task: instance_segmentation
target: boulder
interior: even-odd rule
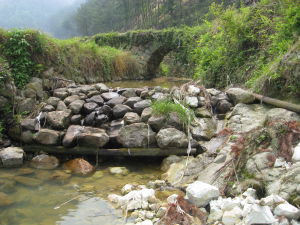
[[[0,151],[0,159],[2,163],[2,166],[6,168],[13,167],[18,167],[22,166],[23,162],[24,153],[23,149],[22,149],[18,147],[8,147]]]
[[[83,105],[83,109],[82,110],[84,114],[88,114],[92,112],[98,107],[97,103],[93,102],[88,102],[90,103],[86,103]]]
[[[235,225],[240,223],[241,222],[242,214],[243,212],[241,208],[236,206],[232,210],[226,211],[224,213],[222,217],[222,223],[225,225]]]
[[[141,118],[142,123],[143,122],[147,122],[148,120],[151,116],[153,111],[152,108],[148,107],[150,108],[146,108],[142,111]]]
[[[198,98],[194,96],[186,96],[185,99],[185,103],[192,108],[197,108],[199,104]]]
[[[98,113],[94,111],[95,112],[92,112],[85,117],[84,120],[84,125],[87,126],[94,126],[96,121],[95,120],[96,117]]]
[[[22,131],[21,135],[21,139],[22,143],[28,144],[32,144],[33,143],[34,133],[33,135],[32,131],[28,130],[26,131]]]
[[[158,132],[160,129],[164,127],[166,121],[166,117],[162,115],[153,115],[148,119],[148,123],[154,131]]]
[[[281,108],[271,108],[267,113],[267,122],[269,123],[273,122],[273,123],[283,122],[287,122],[296,121],[300,122],[300,118],[298,114],[294,112]]]
[[[169,156],[163,160],[161,166],[161,170],[165,172],[169,169],[171,164],[181,161],[183,159],[180,157],[175,155],[171,155]]]
[[[94,102],[98,104],[100,106],[102,106],[104,103],[104,101],[102,97],[100,96],[102,95],[93,95],[95,96],[90,97],[92,98],[86,99],[86,102]]]
[[[276,157],[274,153],[272,152],[263,152],[255,155],[247,161],[246,166],[247,171],[252,174],[260,172],[264,169],[271,167],[272,167],[275,161]]]
[[[129,174],[129,172],[127,168],[125,167],[110,167],[109,170],[110,173],[114,175],[120,175],[125,176]]]
[[[227,90],[226,93],[231,101],[235,104],[242,103],[246,104],[253,103],[255,101],[255,97],[251,94],[251,92],[243,90],[244,89],[238,88],[231,88]]]
[[[43,129],[39,130],[37,134],[36,134],[34,138],[37,143],[44,145],[51,145],[55,146],[56,145],[60,145],[60,132],[54,130],[46,129]]]
[[[88,175],[94,172],[95,171],[95,167],[93,166],[87,161],[81,158],[77,158],[72,160],[71,160],[67,162],[63,165],[65,169],[69,170],[73,173],[79,175],[84,175],[82,176]]]
[[[219,101],[218,102],[216,106],[216,112],[220,114],[224,114],[230,111],[230,110],[232,106],[232,104],[228,101],[224,99]]]
[[[136,97],[137,95],[136,94],[136,90],[133,88],[128,88],[121,94],[125,97],[128,98],[132,97]]]
[[[25,87],[25,89],[31,89],[35,91],[36,92],[36,96],[40,99],[44,98],[43,97],[43,93],[44,95],[42,81],[40,78],[33,78],[30,83],[28,83]]]
[[[120,129],[119,134],[117,138],[117,141],[125,147],[132,148],[137,147],[135,148],[152,146],[155,142],[155,134],[149,126],[144,123],[136,123],[129,125],[125,126]]]
[[[196,117],[205,118],[212,118],[212,114],[206,107],[203,107],[195,109],[195,115]]]
[[[108,116],[108,117],[112,117],[113,112],[111,107],[107,105],[103,105],[105,106],[100,107],[95,110],[99,116],[99,114],[104,114]]]
[[[123,118],[126,125],[130,124],[137,123],[141,122],[141,118],[140,117],[137,113],[131,112],[127,112],[124,116]]]
[[[73,146],[77,145],[77,140],[78,136],[82,131],[83,133],[84,127],[77,125],[71,125],[68,129],[65,135],[62,144],[63,142],[63,146],[68,147],[75,147]]]
[[[123,104],[126,99],[124,96],[120,96],[115,98],[114,98],[106,102],[106,105],[110,106],[112,108],[117,105],[119,104]]]
[[[58,111],[48,112],[47,115],[47,122],[50,126],[51,128],[58,129],[64,129],[68,127],[70,123],[71,114],[71,110],[66,110],[64,111]]]
[[[77,115],[73,115],[71,118],[71,124],[78,125],[82,124],[81,123],[82,117],[82,115],[78,114]]]
[[[190,85],[187,87],[187,91],[190,96],[195,96],[199,95],[201,90],[200,89],[200,88],[194,85]]]
[[[212,118],[195,118],[195,120],[190,130],[193,138],[198,141],[205,140],[209,140],[216,134],[217,126],[216,121]]]
[[[98,128],[88,127],[84,127],[83,131],[82,132],[78,134],[77,139],[79,147],[80,146],[86,146],[99,148],[104,146],[104,145],[108,143],[109,139],[109,137],[105,131],[105,130]]]
[[[124,103],[126,105],[132,108],[134,107],[134,104],[140,101],[142,101],[142,98],[138,97],[131,97],[127,99]]]
[[[186,190],[186,196],[187,198],[190,202],[198,207],[204,207],[209,204],[210,201],[218,198],[220,194],[218,188],[209,184],[200,181],[196,181],[193,183],[188,185],[187,189]]]
[[[67,107],[63,101],[59,101],[57,105],[57,106],[56,110],[59,111],[63,111],[67,109]]]
[[[95,124],[97,127],[101,127],[101,125],[102,125],[109,121],[109,117],[108,116],[104,114],[99,114],[101,115],[97,115],[95,118]]]
[[[102,94],[101,93],[101,97],[106,101],[108,101],[114,98],[116,98],[120,96],[118,93],[114,92],[106,92]]]
[[[123,118],[125,114],[132,111],[132,110],[129,106],[120,104],[119,104],[113,107],[113,114],[114,118],[118,119],[119,118]]]
[[[164,129],[161,129],[156,136],[156,139],[159,147],[162,148],[171,148],[169,147],[183,148],[187,147],[188,143],[188,140],[186,134],[174,128],[168,128]]]
[[[88,98],[92,98],[94,96],[99,95],[99,91],[95,90],[92,90],[88,92],[87,95]],[[96,103],[98,104],[97,101]],[[100,95],[100,97],[101,97],[101,96]]]
[[[50,112],[55,111],[55,108],[51,105],[47,105],[43,107],[42,111],[45,112]]]
[[[77,100],[80,100],[80,97],[77,95],[72,95],[64,99],[64,103],[67,105],[68,105],[73,102]]]
[[[98,83],[93,85],[100,93],[108,92],[109,90],[109,89],[105,84],[101,83]]]
[[[41,154],[34,157],[30,162],[30,166],[37,169],[43,169],[48,170],[57,168],[59,165],[59,160],[54,156],[50,156],[45,154]]]
[[[61,99],[56,97],[49,97],[51,98],[47,98],[49,99],[45,102],[49,105],[51,105],[56,108],[59,101],[61,101]]]
[[[119,135],[119,133],[122,127],[124,127],[124,120],[120,119],[116,120],[111,121],[108,131],[109,139],[110,144],[109,142],[109,144],[113,146],[118,146],[119,144],[117,140],[117,138]]]
[[[78,114],[80,113],[83,106],[85,102],[85,101],[79,99],[77,100],[76,100],[70,103],[68,107],[69,107],[69,108],[72,112],[74,114]]]
[[[294,219],[296,220],[300,218],[300,210],[296,207],[288,203],[282,203],[284,204],[279,204],[274,210],[274,214],[278,216],[283,216],[289,219]]]
[[[59,89],[55,89],[53,93],[53,96],[58,98],[62,100],[63,100],[67,97],[68,97],[69,94],[65,89],[61,88],[64,90]]]
[[[227,125],[228,128],[235,132],[243,132],[241,133],[252,131],[250,130],[257,129],[263,127],[266,121],[266,115],[267,109],[262,105],[256,104],[248,105],[241,103],[240,103],[236,105],[231,113],[228,118]]]
[[[141,114],[144,109],[150,107],[152,103],[151,100],[146,99],[148,100],[143,100],[138,102],[134,104],[134,111],[138,113],[139,114]]]
[[[246,215],[244,219],[244,221],[245,223],[250,225],[253,224],[273,224],[276,220],[268,206],[260,206],[256,204],[251,204],[253,205],[249,205],[248,209],[244,209]]]
[[[31,98],[27,98],[22,100],[17,104],[17,111],[20,113],[28,113],[32,111],[35,107],[36,105],[36,101],[33,99]]]
[[[21,125],[23,129],[34,131],[38,130],[38,126],[37,121],[36,119],[22,119],[21,121]]]

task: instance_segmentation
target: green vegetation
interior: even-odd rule
[[[151,107],[153,111],[154,115],[163,115],[167,117],[168,118],[170,113],[175,112],[179,117],[182,123],[186,125],[194,118],[193,116],[193,112],[187,108],[185,108],[179,104],[177,104],[173,102],[170,100],[160,100],[154,102]]]
[[[162,76],[169,76],[170,74],[170,66],[169,65],[162,62],[160,65],[160,72]]]
[[[300,32],[300,6],[298,1],[290,0],[263,0],[253,6],[243,6],[239,8],[231,7],[227,8],[214,4],[211,5],[210,12],[203,26],[206,31],[198,40],[198,46],[194,52],[194,59],[196,66],[195,78],[201,78],[206,85],[210,86],[223,87],[230,84],[245,84],[249,87],[261,92],[270,92],[270,89],[278,91],[288,92],[300,94],[300,79],[295,74],[291,76],[286,76],[288,72],[289,68],[281,68],[284,57],[292,46],[298,40]],[[299,61],[295,59],[293,65],[299,65]]]
[[[13,30],[9,31],[0,31],[0,48],[4,58],[8,62],[11,73],[18,88],[24,87],[28,82],[32,76],[39,76],[49,68],[53,68],[53,72],[51,76],[61,77],[83,83],[89,83],[103,81],[108,81],[114,79],[129,79],[139,71],[139,65],[135,57],[130,54],[130,53],[107,46],[98,46],[91,40],[87,40],[76,38],[65,40],[59,40],[51,38],[37,31],[29,30]],[[1,71],[1,80],[3,76]]]

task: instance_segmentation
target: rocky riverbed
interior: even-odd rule
[[[204,88],[192,83],[172,88],[153,87],[131,88],[109,88],[105,84],[83,85],[68,84],[50,91],[45,90],[41,81],[41,89],[26,90],[20,94],[28,98],[21,100],[17,108],[22,111],[28,109],[32,112],[29,117],[21,119],[19,124],[15,124],[10,127],[8,134],[13,143],[17,142],[26,145],[50,146],[63,148],[65,154],[70,150],[79,146],[95,149],[101,154],[101,149],[110,149],[127,148],[130,156],[130,150],[140,148],[146,149],[156,148],[162,151],[180,148],[183,154],[188,154],[193,148],[192,155],[184,156],[171,155],[163,160],[161,167],[162,174],[160,178],[140,185],[128,182],[121,190],[122,194],[112,194],[107,197],[116,208],[121,208],[125,217],[134,218],[133,224],[145,225],[150,224],[266,224],[299,224],[300,186],[300,118],[297,113],[280,108],[276,108],[256,102],[252,95],[240,88],[230,88],[225,91]],[[30,160],[31,167],[42,169],[55,169],[63,163],[63,167],[72,173],[86,176],[95,174],[96,168],[87,161],[79,158],[71,160],[56,158],[44,153],[26,154],[21,147],[6,146],[11,142],[3,142],[4,147],[0,152],[2,167],[17,167]],[[158,114],[154,112],[152,106],[155,101],[167,101],[180,105],[186,112],[193,112],[188,121],[183,121],[179,113],[175,111],[168,114]],[[110,168],[110,174],[117,174],[125,179],[130,173],[126,167]],[[49,96],[32,98],[27,93],[37,96]],[[38,78],[32,83],[39,83]],[[2,197],[7,195],[4,191]]]

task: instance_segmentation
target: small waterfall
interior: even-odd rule
[[[147,136],[147,145],[149,149],[150,141],[150,126],[148,123],[147,126],[148,128],[147,133],[148,131]]]
[[[37,122],[37,130],[39,131],[41,128],[41,119],[43,114],[41,111],[35,119]]]

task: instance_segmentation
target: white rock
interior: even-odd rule
[[[18,147],[9,147],[0,151],[0,161],[2,161],[3,168],[4,167],[18,167],[22,165],[23,163],[23,159],[24,153],[23,149],[22,149]],[[0,165],[1,167],[1,162]]]
[[[188,88],[188,92],[191,96],[195,96],[199,94],[200,92],[200,88],[197,87],[193,85],[189,85]]]
[[[130,192],[126,195],[119,198],[119,202],[118,203],[122,208],[127,210],[130,211],[137,209],[147,209],[149,205],[148,202],[149,199],[155,197],[155,191],[152,189],[144,189],[140,190],[135,190]]]
[[[186,104],[193,108],[194,108],[198,107],[199,101],[198,103],[198,98],[193,96],[186,96],[185,99]]]
[[[133,190],[134,189],[134,185],[130,184],[126,184],[121,190],[121,192],[123,195],[127,194]]]
[[[248,225],[257,224],[271,224],[275,222],[276,222],[276,220],[268,206],[260,206],[255,204],[250,206],[249,212],[244,219],[244,223]],[[244,212],[243,213],[244,215]]]
[[[153,212],[149,211],[148,210],[145,214],[145,217],[148,219],[153,219],[155,215]]]
[[[242,197],[245,197],[246,198],[250,196],[251,197],[255,199],[257,198],[256,194],[256,190],[252,188],[248,188],[242,195]]]
[[[150,220],[146,220],[138,223],[135,224],[138,225],[153,225],[152,221]]]
[[[212,223],[217,221],[221,221],[222,220],[223,212],[221,209],[217,208],[212,209],[211,207],[211,210],[207,220],[207,223],[211,224]]]
[[[284,216],[288,218],[289,219],[293,219],[297,220],[300,216],[300,210],[294,206],[288,203],[284,203],[277,206],[274,210],[274,214],[278,216]]]
[[[229,211],[236,207],[239,207],[240,205],[241,200],[237,198],[232,199],[230,198],[225,198],[227,199],[223,199],[223,205],[222,210],[225,211]]]
[[[177,202],[177,199],[178,195],[177,194],[173,194],[171,195],[167,198],[167,202],[170,204],[173,204]]]
[[[189,185],[188,186],[186,190],[186,196],[191,202],[192,203],[199,207],[206,206],[210,201],[218,198],[220,194],[218,188],[209,184],[199,181],[195,181],[195,182]]]
[[[300,143],[294,148],[294,152],[292,157],[292,161],[297,162],[299,162],[300,160]]]
[[[280,157],[278,159],[277,157],[274,164],[274,168],[282,167],[285,166],[286,162],[284,159],[285,158]]]
[[[270,206],[272,209],[279,204],[284,203],[286,203],[286,200],[285,200],[281,197],[278,195],[272,195],[274,194],[270,195],[264,198],[260,199],[260,200],[259,204],[265,206]]]
[[[108,200],[113,203],[118,204],[120,202],[121,196],[115,194],[112,194],[108,195]]]
[[[222,218],[222,223],[223,221],[224,225],[234,225],[239,223],[240,221],[241,223],[242,211],[240,207],[237,207],[233,208],[233,209],[229,211],[225,211]]]
[[[125,176],[128,175],[129,172],[127,168],[125,167],[110,167],[109,170],[110,173],[114,175],[121,175]]]

